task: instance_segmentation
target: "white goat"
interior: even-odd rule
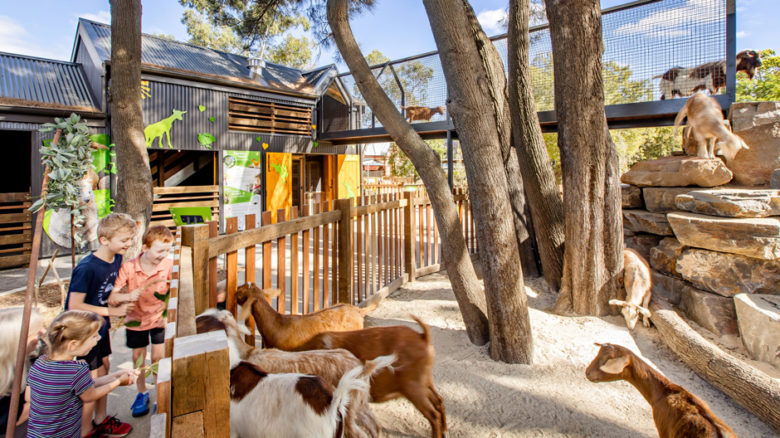
[[[650,326],[649,317],[652,315],[648,308],[651,297],[651,280],[649,264],[634,249],[626,248],[624,251],[624,273],[623,282],[626,292],[626,301],[613,299],[608,302],[612,305],[617,305],[622,307],[621,311],[630,330],[635,328],[640,312],[643,318],[643,324],[646,328]]]
[[[702,93],[696,93],[688,99],[686,103],[675,118],[674,131],[674,136],[686,115],[690,135],[693,135],[697,143],[697,156],[707,158],[715,158],[715,149],[729,161],[733,160],[738,152],[742,149],[749,149],[742,139],[730,131],[730,125],[724,120],[720,104],[714,99]]]

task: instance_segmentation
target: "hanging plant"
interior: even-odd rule
[[[61,130],[60,140],[57,145],[48,140],[40,149],[43,165],[49,167],[49,180],[45,197],[39,198],[29,209],[35,213],[44,207],[53,211],[59,209],[66,209],[74,215],[74,225],[77,229],[86,222],[86,218],[82,212],[79,200],[80,188],[79,183],[86,175],[91,165],[92,158],[91,139],[89,129],[86,123],[76,114],[72,114],[67,119],[55,118],[55,123],[45,123],[39,132],[49,132]],[[74,233],[74,241],[80,247],[85,243],[78,233]]]

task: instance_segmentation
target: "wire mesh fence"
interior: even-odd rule
[[[604,45],[603,74],[605,101],[606,105],[654,101],[661,99],[663,74],[674,67],[688,69],[712,62],[721,62],[725,78],[727,30],[726,13],[728,0],[647,0],[605,10],[602,16],[602,28]],[[389,97],[399,108],[411,106],[431,107],[446,106],[447,93],[446,82],[438,54],[433,52],[373,67],[372,71]],[[531,28],[529,59],[537,111],[554,110],[553,73],[553,61],[549,30],[545,23]],[[381,126],[367,106],[358,104],[359,124],[355,130]],[[347,91],[353,95],[357,103],[364,102],[351,74],[339,75]],[[507,41],[505,35],[492,38],[506,66],[507,60]],[[427,121],[439,121],[447,119],[445,114],[433,114]],[[690,92],[696,84],[682,84]],[[724,87],[716,90],[719,94],[726,91]],[[666,83],[667,88],[681,85]]]

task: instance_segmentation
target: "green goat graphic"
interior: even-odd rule
[[[356,198],[356,195],[351,186],[351,185],[344,181],[343,183],[347,191],[347,198]]]
[[[276,172],[280,175],[280,178],[283,183],[287,181],[286,180],[288,176],[288,171],[285,165],[283,164],[272,164],[272,166]]]
[[[159,147],[163,148],[163,136],[166,137],[169,148],[173,148],[170,138],[170,132],[173,122],[177,120],[182,120],[182,115],[186,113],[186,111],[180,111],[173,109],[172,115],[155,123],[148,125],[144,130],[145,139],[147,148],[150,148],[156,139],[159,139]]]

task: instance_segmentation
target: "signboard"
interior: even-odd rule
[[[262,207],[262,178],[261,151],[222,151],[223,173],[223,182],[224,218],[237,217],[239,230],[243,230],[245,226],[245,216],[249,214],[256,214],[256,224],[259,224]]]

